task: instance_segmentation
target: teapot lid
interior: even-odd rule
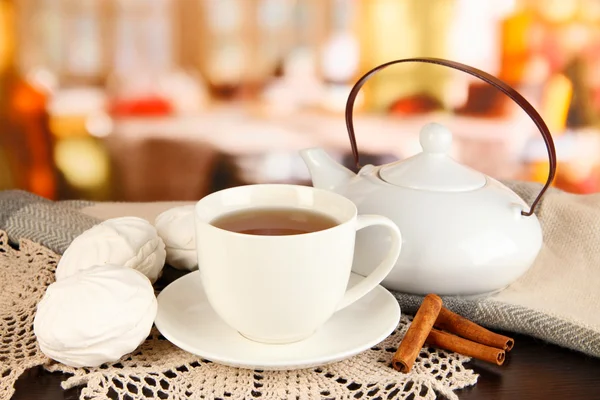
[[[485,175],[453,160],[448,154],[452,140],[452,134],[445,126],[435,123],[431,123],[424,126],[420,133],[419,140],[423,151],[416,155],[405,160],[382,167],[379,172],[381,179],[393,185],[415,189],[448,192],[457,192],[470,191],[483,187],[486,183]]]

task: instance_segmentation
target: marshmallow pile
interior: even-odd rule
[[[182,206],[165,211],[156,218],[154,226],[144,219],[131,217],[109,219],[84,232],[73,241],[61,258],[56,269],[56,281],[48,287],[38,306],[34,322],[34,329],[41,351],[50,358],[72,367],[95,367],[106,363],[118,361],[121,357],[134,351],[149,335],[157,313],[157,301],[152,284],[160,277],[166,261],[175,268],[186,270],[197,270],[193,206]]]

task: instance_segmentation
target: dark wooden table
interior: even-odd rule
[[[467,365],[480,375],[478,382],[475,386],[456,392],[461,400],[544,399],[600,399],[600,360],[525,336],[512,335],[516,340],[515,348],[510,352],[504,365],[500,367],[475,360]],[[79,390],[62,391],[59,383],[64,379],[64,375],[47,373],[40,368],[36,368],[23,375],[16,384],[16,393],[12,400],[78,400]],[[182,274],[169,268],[157,285],[162,287]]]

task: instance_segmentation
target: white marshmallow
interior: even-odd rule
[[[91,267],[51,284],[37,307],[37,311],[34,321],[34,331],[42,352],[52,359],[73,367],[94,367],[109,362],[115,362],[125,355],[133,351],[148,337],[157,313],[157,302],[152,285],[143,274],[135,270],[114,265],[100,265]]]
[[[146,220],[135,217],[121,217],[107,220],[89,229],[74,239],[61,258],[56,268],[56,280],[62,280],[94,265],[110,264],[123,266],[135,269],[143,273],[152,283],[156,281],[160,275],[165,264],[166,252],[164,243],[157,233],[156,229]]]
[[[175,268],[182,270],[194,270],[198,268],[197,256],[195,238],[194,205],[182,206],[172,208],[158,215],[155,221],[155,226],[166,247],[166,259],[167,263]]]
[[[192,271],[198,269],[197,253],[195,249],[190,250],[173,248],[167,248],[167,263],[177,269],[187,271]]]

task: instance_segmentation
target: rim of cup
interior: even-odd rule
[[[290,184],[267,183],[263,184],[248,184],[224,189],[209,194],[197,201],[194,207],[194,214],[195,222],[205,224],[213,229],[235,235],[241,235],[246,237],[267,238],[279,238],[285,240],[301,236],[323,234],[348,224],[356,218],[357,214],[356,205],[346,197],[331,191],[302,185]],[[214,226],[211,222],[220,217],[236,212],[253,209],[268,209],[291,208],[307,210],[322,214],[334,219],[338,223],[330,228],[311,232],[288,235],[256,235],[231,231]],[[241,205],[234,207],[230,206],[230,210],[223,212],[215,212],[222,200],[223,196],[235,196],[236,192],[246,192],[252,190],[289,190],[300,191],[323,197],[330,200],[334,205],[330,207],[336,215],[308,206],[301,206],[282,203],[278,205],[269,206]]]

